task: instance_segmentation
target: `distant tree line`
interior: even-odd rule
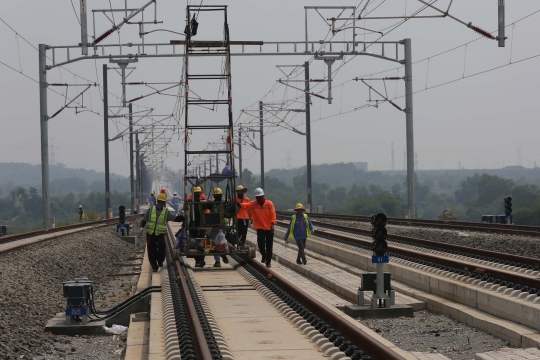
[[[11,189],[6,196],[0,196],[0,224],[8,226],[8,234],[23,232],[40,229],[42,228],[42,198],[37,189],[33,187],[27,188],[19,187]],[[51,195],[51,216],[55,218],[55,222],[57,226],[78,222],[78,206],[82,204],[86,215],[86,220],[94,220],[105,217],[105,197],[104,192],[89,191],[84,193],[78,193],[70,192],[59,195]],[[111,204],[113,212],[117,210],[119,205],[130,206],[130,192],[123,192],[113,191],[111,194]]]
[[[466,221],[480,222],[482,215],[504,215],[503,199],[508,196],[512,196],[514,223],[525,225],[540,225],[540,187],[536,184],[526,184],[522,178],[515,180],[483,173],[485,174],[475,174],[453,184],[455,179],[440,173],[439,178],[433,176],[422,182],[416,181],[416,204],[417,218],[436,219],[445,209],[449,209]],[[323,205],[326,212],[367,215],[382,212],[392,217],[403,217],[407,208],[407,199],[405,177],[403,173],[398,177],[394,174],[386,174],[379,172],[371,172],[372,182],[360,184],[354,183],[349,187],[343,186],[332,186],[325,182],[312,181],[312,194],[315,212],[317,205]],[[292,209],[297,202],[306,203],[307,195],[306,172],[294,177],[290,186],[276,177],[265,176],[265,193],[274,203],[278,210]],[[244,185],[250,187],[250,193],[260,185],[260,180],[255,177],[251,171],[245,169],[243,173]],[[333,171],[334,177],[342,176],[339,171]],[[391,186],[388,177],[395,181]]]

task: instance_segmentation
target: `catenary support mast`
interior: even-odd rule
[[[262,188],[264,189],[264,133],[263,120],[264,122],[263,115],[263,103],[261,100],[259,103],[260,126],[260,159],[261,175],[261,179],[260,183]]]
[[[130,150],[130,178],[131,200],[131,210],[133,214],[135,203],[135,189],[134,182],[135,184],[134,177],[134,162],[133,155],[134,157],[133,150],[133,130],[132,107],[132,103],[129,103],[128,110],[129,108],[129,128],[130,134],[129,138]]]
[[[110,195],[109,172],[109,146],[108,123],[108,91],[107,74],[108,68],[107,64],[103,64],[103,84],[104,92],[103,90],[104,113],[104,138],[105,160],[105,197],[106,203],[105,216],[108,220],[109,217],[110,201]]]
[[[307,171],[307,202],[309,207],[309,211],[313,212],[312,193],[311,155],[311,141],[310,118],[310,106],[311,102],[310,95],[310,88],[309,81],[310,83],[309,72],[309,61],[304,63],[305,72],[305,95],[306,127],[306,147],[307,163],[306,167]]]
[[[49,152],[48,137],[47,92],[46,46],[45,44],[39,44],[39,80],[40,102],[40,118],[41,140],[41,158],[42,180],[42,200],[43,222],[43,227],[46,229],[51,227],[50,220],[50,209],[49,186]]]
[[[406,130],[407,176],[408,207],[410,212],[410,218],[416,218],[415,197],[415,180],[414,157],[414,143],[413,120],[413,99],[412,76],[412,60],[411,39],[404,39],[405,57],[405,90],[406,112]]]

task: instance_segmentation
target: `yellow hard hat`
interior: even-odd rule
[[[298,203],[295,208],[295,210],[301,210],[305,211],[305,210],[302,204],[300,203]]]
[[[167,195],[165,191],[161,192],[160,193],[157,197],[157,200],[160,201],[166,202],[167,199]]]
[[[222,188],[216,187],[213,192],[214,195],[222,195],[223,193],[221,189]]]
[[[243,187],[242,185],[238,185],[236,188],[236,191],[243,191],[245,194],[248,190],[248,189]]]
[[[193,187],[193,192],[196,193],[202,193],[202,191],[201,187],[197,186],[195,187]]]
[[[79,205],[79,208],[82,209],[82,205]]]
[[[155,195],[155,192],[153,191],[152,190],[151,195]]]

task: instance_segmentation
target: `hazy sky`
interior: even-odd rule
[[[413,61],[428,59],[413,65],[413,87],[415,91],[427,90],[414,94],[414,125],[415,145],[420,169],[456,168],[459,161],[466,168],[491,168],[519,164],[530,166],[540,159],[537,117],[539,57],[519,62],[523,59],[540,54],[537,38],[540,31],[540,12],[506,29],[508,38],[505,48],[497,48],[497,41],[484,39],[460,46],[479,37],[472,30],[451,19],[414,19],[397,28],[381,39],[391,41],[412,38]],[[395,169],[402,169],[405,143],[405,115],[387,103],[357,111],[351,111],[366,104],[369,94],[366,86],[350,79],[387,70],[392,70],[375,76],[403,76],[403,69],[396,63],[364,56],[350,57],[335,62],[333,69],[342,66],[334,76],[333,105],[314,97],[311,109],[313,163],[368,161],[370,169],[385,170],[391,168],[391,143],[395,149]],[[17,162],[40,163],[39,92],[35,82],[0,64],[0,96],[1,118],[0,162]],[[229,21],[232,40],[294,41],[304,41],[304,5],[337,5],[358,6],[361,1],[244,1],[220,1],[229,6]],[[74,45],[80,42],[80,27],[69,0],[20,0],[0,2],[0,17],[32,44]],[[244,123],[252,119],[239,111],[259,101],[272,102],[296,98],[302,93],[275,84],[283,75],[275,65],[298,65],[312,58],[307,56],[232,57],[233,117]],[[55,160],[70,166],[103,171],[103,121],[101,116],[86,111],[76,115],[74,109],[67,109],[49,122],[49,136],[54,139]],[[305,137],[289,131],[266,128],[265,155],[266,169],[302,166],[305,162]],[[38,78],[38,53],[0,21],[0,61],[34,79]],[[497,30],[497,0],[455,0],[449,13],[489,31]],[[128,81],[172,82],[181,80],[182,58],[163,59],[140,59]],[[49,82],[86,83],[82,78],[76,78],[69,70],[84,78],[101,83],[104,60],[86,60],[48,71]],[[146,31],[160,28],[181,32],[185,23],[185,1],[158,0],[158,18],[164,24],[147,26]],[[413,0],[372,0],[367,9],[375,16],[398,16],[411,13],[421,7],[421,3]],[[136,102],[135,112],[154,107],[156,114],[175,114],[175,97],[157,95]],[[128,155],[125,138],[111,143],[111,171],[128,175]],[[506,2],[506,25],[540,9],[539,1]],[[319,14],[311,10],[309,14],[309,37],[315,40],[324,39],[329,29]],[[210,38],[212,31],[221,36],[220,22],[203,14],[199,19],[199,39]],[[100,91],[93,87],[84,98],[84,105],[103,115]],[[388,95],[404,108],[404,82],[386,82]],[[259,169],[259,152],[250,147],[244,147],[244,166],[257,173]],[[139,42],[137,25],[125,25],[120,32],[121,43]],[[167,43],[182,36],[164,32],[146,35],[146,42]],[[55,113],[65,102],[64,97],[48,91],[49,116]],[[285,120],[304,132],[304,113],[281,113]],[[310,67],[311,79],[320,79],[326,75],[326,65],[321,61],[313,61]],[[356,25],[372,29],[383,29],[397,22],[369,20]],[[120,76],[109,70],[110,92],[121,95]],[[219,135],[192,137],[192,145],[203,147],[209,142],[217,140]],[[111,26],[102,14],[96,14],[96,33],[101,34]],[[150,88],[127,86],[128,99],[152,92]],[[166,159],[166,165],[176,169],[183,168],[183,155]],[[108,0],[88,0],[89,10],[109,7]],[[193,60],[193,68],[209,73],[212,63]],[[183,147],[177,134],[169,147],[180,155]],[[334,40],[351,40],[352,29],[336,34]],[[322,17],[339,16],[340,10],[320,10]],[[358,39],[370,41],[378,37],[359,31]],[[135,8],[147,2],[143,0],[128,0],[128,7]],[[210,118],[217,114],[204,109],[193,114]],[[512,65],[472,77],[467,76],[510,63]],[[104,43],[117,44],[120,36],[113,33]],[[219,88],[210,86],[200,91],[215,95]],[[385,92],[384,83],[375,81],[371,84],[381,92]],[[445,9],[449,0],[438,0],[436,5]],[[113,7],[122,7],[125,1],[111,0]],[[111,121],[110,138],[119,131]],[[68,96],[72,98],[79,89],[69,88]],[[380,54],[381,46],[377,45],[368,50]],[[110,105],[119,105],[118,98],[110,97]],[[442,87],[437,85],[461,78],[465,78]],[[386,55],[393,56],[394,50],[387,46]],[[70,57],[80,56],[80,50],[73,50]],[[436,14],[433,10],[424,10],[423,15]],[[92,17],[90,12],[88,22],[92,34]],[[436,57],[439,53],[457,47],[457,49]],[[67,55],[57,52],[57,61]],[[144,17],[153,18],[152,8]],[[313,91],[318,92],[324,87],[319,84]],[[75,10],[79,12],[78,1],[74,0]],[[351,16],[349,10],[341,16]],[[400,60],[404,56],[400,46]],[[293,108],[302,108],[298,102]]]

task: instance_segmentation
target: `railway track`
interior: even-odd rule
[[[435,220],[415,219],[393,218],[388,217],[388,221],[394,225],[426,227],[454,230],[461,230],[485,232],[514,235],[531,236],[536,237],[540,236],[540,226],[534,226],[512,225],[479,223],[459,221],[447,221]],[[313,218],[325,219],[349,220],[363,222],[371,222],[371,216],[353,215],[319,214],[310,212],[309,216]],[[290,212],[277,211],[277,215],[289,216],[293,214]]]
[[[0,254],[12,252],[39,242],[51,240],[70,234],[76,233],[80,231],[84,231],[89,228],[96,228],[114,225],[118,223],[118,219],[107,219],[103,220],[93,221],[46,229],[6,236],[0,238]],[[141,216],[139,215],[132,215],[126,217],[126,220],[134,220]],[[11,244],[14,246],[2,246],[15,242],[20,242],[20,244]],[[31,238],[36,238],[36,240],[32,242]]]
[[[400,354],[382,344],[370,335],[332,311],[328,307],[287,280],[277,272],[267,268],[255,259],[246,260],[236,256],[230,256],[233,269],[249,279],[249,283],[256,289],[300,331],[311,340],[324,353],[332,355],[332,359],[351,359],[355,360],[382,359],[390,360],[403,358]],[[174,247],[172,230],[168,226],[167,241],[167,261],[169,265],[169,275],[175,309],[176,324],[179,344],[185,346],[180,351],[183,359],[230,359],[227,346],[223,346],[222,335],[212,316],[208,313],[211,309],[202,302],[195,286],[197,281],[190,275],[191,271],[183,258],[173,259],[170,250]],[[214,274],[231,274],[229,269],[210,270]]]
[[[389,240],[398,240],[397,244],[390,242],[388,246],[388,255],[423,265],[430,266],[490,283],[498,284],[540,296],[540,278],[515,271],[499,269],[495,263],[502,263],[510,267],[518,267],[536,273],[539,268],[540,259],[522,257],[513,255],[455,245],[439,243],[427,240],[389,234]],[[359,247],[368,250],[372,250],[372,240],[370,231],[338,225],[313,221],[317,228],[317,236]],[[444,254],[435,254],[431,251],[422,252],[421,249],[413,249],[402,246],[402,243],[411,244],[416,247],[420,246],[429,250],[441,251]],[[289,223],[278,219],[278,227],[287,228]],[[449,252],[463,257],[459,259],[443,255]],[[324,228],[338,231],[325,231]]]

